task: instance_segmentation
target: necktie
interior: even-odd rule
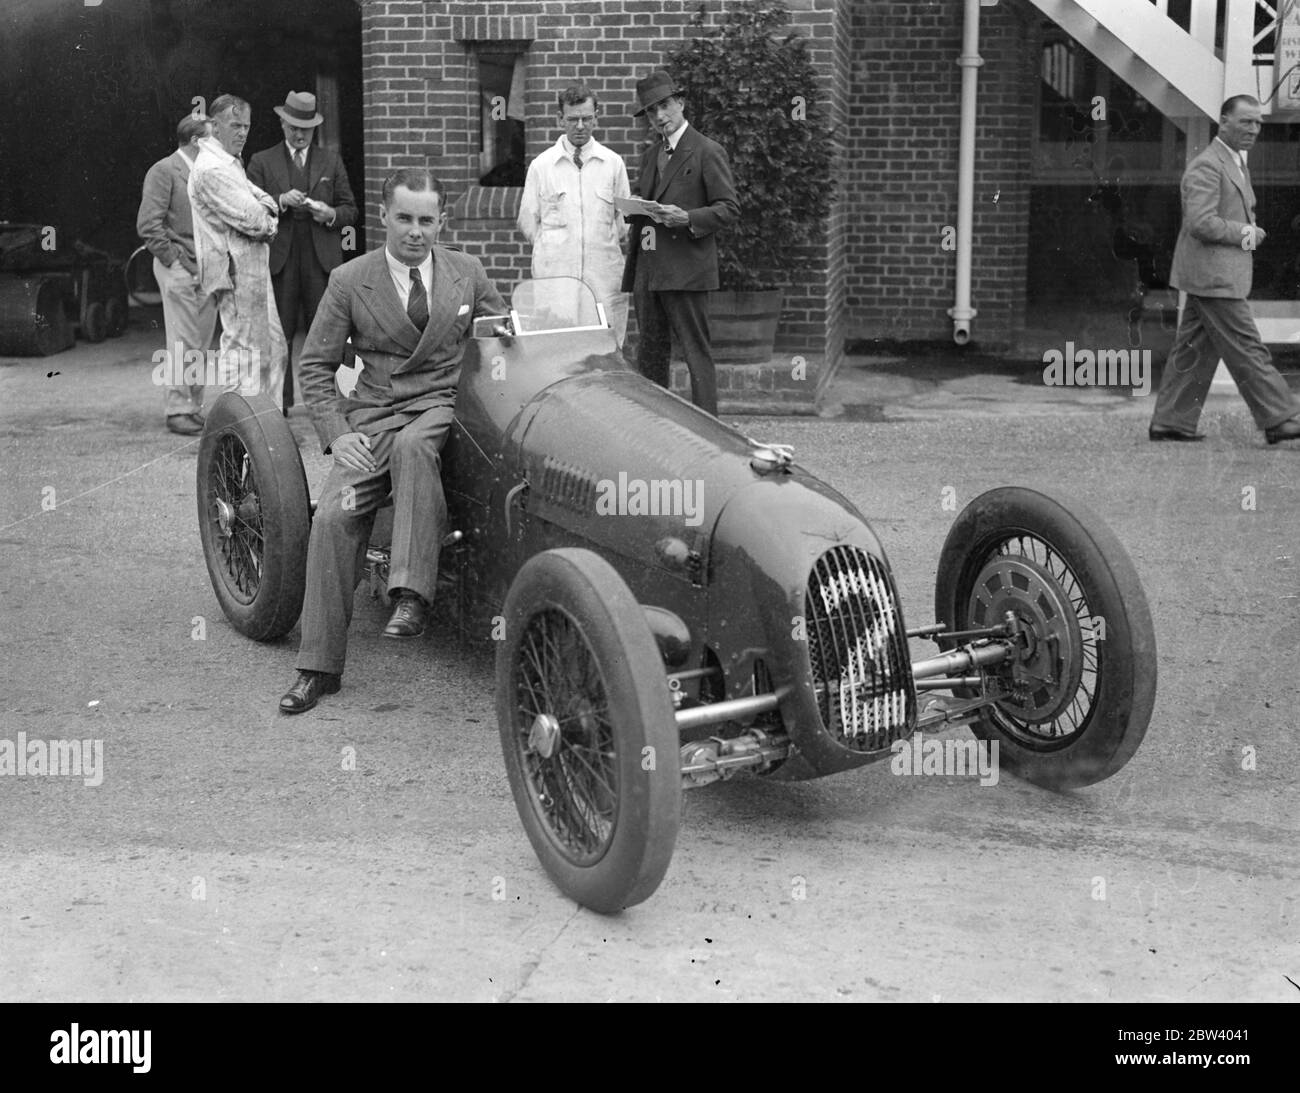
[[[306,153],[304,149],[299,149],[295,154],[294,158],[297,166],[300,170],[305,169],[305,159]]]
[[[667,139],[662,139],[658,154],[657,163],[658,173],[660,177],[664,174],[670,161],[669,158],[672,154],[673,150]]]
[[[573,161],[578,169],[582,170],[583,162],[581,156],[581,149],[575,146],[573,157]]]
[[[427,298],[418,267],[410,267],[410,274],[411,284],[406,308],[408,316],[414,325],[423,333],[430,317]]]

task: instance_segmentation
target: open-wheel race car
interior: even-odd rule
[[[777,779],[809,779],[879,761],[920,730],[967,724],[979,738],[998,742],[1000,763],[1035,783],[1058,788],[1087,786],[1114,774],[1131,758],[1145,734],[1156,693],[1156,651],[1151,618],[1135,568],[1115,536],[1091,513],[1026,488],[997,488],[975,499],[958,515],[943,545],[936,583],[936,623],[908,631],[883,545],[852,502],[792,461],[789,449],[755,441],[627,368],[597,302],[582,282],[561,278],[521,283],[513,295],[508,337],[479,319],[463,360],[455,420],[442,460],[450,530],[443,549],[437,610],[451,612],[468,633],[496,643],[496,708],[507,773],[520,818],[543,866],[564,894],[595,911],[614,912],[648,898],[664,878],[677,838],[682,789],[723,780],[742,770]],[[256,640],[272,640],[291,630],[301,609],[312,502],[294,436],[270,399],[225,394],[208,415],[198,462],[198,516],[212,586],[234,628]],[[367,556],[373,577],[386,578],[388,555],[380,518]],[[913,660],[911,638],[934,640],[938,654]]]

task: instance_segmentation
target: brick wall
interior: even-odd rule
[[[372,0],[362,9],[368,141],[366,151],[368,176],[379,181],[395,166],[415,156],[447,182],[456,198],[444,239],[479,256],[491,275],[507,287],[528,273],[529,247],[514,228],[521,192],[520,188],[477,186],[477,73],[473,42],[498,42],[504,50],[527,46],[527,157],[529,161],[557,138],[555,97],[560,87],[579,78],[589,83],[601,100],[602,126],[597,138],[623,156],[632,172],[647,133],[643,123],[631,116],[635,78],[662,63],[666,40],[677,40],[686,32],[691,8],[649,0],[486,0],[452,3],[429,0]],[[377,227],[376,193],[368,214]]]
[[[470,0],[454,3],[425,0],[371,0],[362,7],[366,172],[374,192],[367,195],[367,227],[376,243],[384,238],[377,215],[378,185],[394,167],[413,160],[427,165],[449,185],[455,199],[444,239],[476,255],[504,290],[529,272],[529,248],[514,227],[521,191],[516,188],[485,188],[477,186],[477,70],[471,43],[486,41],[527,47],[527,159],[534,157],[557,138],[555,93],[575,78],[586,81],[600,97],[602,126],[597,138],[624,157],[632,177],[649,133],[642,119],[633,118],[635,79],[664,62],[666,52],[679,40],[701,32],[689,22],[702,3],[667,0]],[[846,264],[846,240],[834,229],[814,247],[816,263],[788,292],[777,347],[786,356],[804,355],[812,364],[811,385],[825,379],[824,361],[837,361],[844,339],[845,297],[842,285],[827,292],[828,279],[838,277]],[[848,26],[852,0],[787,0],[795,27],[810,38],[814,60],[825,79],[818,93],[831,102],[837,121],[847,116]],[[849,214],[848,199],[841,196],[829,228],[841,229]],[[706,27],[725,5],[723,0],[705,0]]]
[[[954,302],[956,254],[941,248],[944,225],[956,226],[960,96],[962,5],[949,0],[876,0],[851,6],[852,76],[850,87],[846,281],[850,338],[950,339],[952,326],[947,310]],[[1028,236],[1030,142],[1038,74],[1036,18],[1025,0],[1005,0],[995,8],[982,8],[976,149],[972,297],[978,314],[972,324],[972,339],[985,346],[1011,343],[1023,327]]]

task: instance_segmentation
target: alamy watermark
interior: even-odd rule
[[[910,739],[895,741],[891,746],[890,770],[896,775],[913,776],[979,776],[980,786],[993,786],[999,782],[999,742],[976,739],[924,739],[924,733],[917,731]]]
[[[68,1030],[58,1029],[51,1033],[50,1062],[54,1064],[93,1064],[130,1065],[134,1073],[149,1073],[151,1069],[151,1030],[124,1029],[112,1030],[83,1029],[73,1022]]]
[[[230,349],[223,354],[221,350],[212,348],[206,350],[188,349],[178,339],[170,349],[155,350],[151,358],[153,364],[152,381],[157,386],[190,386],[197,385],[245,389],[260,382],[262,371],[259,349]]]
[[[0,776],[63,776],[82,777],[84,787],[98,787],[103,781],[103,739],[55,740],[28,739],[25,732],[18,732],[16,741],[0,738]]]
[[[1091,387],[1130,387],[1133,397],[1149,395],[1151,388],[1151,349],[1078,349],[1072,341],[1066,341],[1064,352],[1054,349],[1046,351],[1043,355],[1043,383],[1048,386]]]
[[[682,516],[687,526],[699,526],[703,521],[703,504],[704,482],[700,480],[666,479],[647,480],[629,477],[626,472],[619,472],[617,481],[602,478],[596,485],[598,495],[595,504],[597,515],[661,515]]]

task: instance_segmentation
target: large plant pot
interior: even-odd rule
[[[783,290],[776,289],[750,292],[720,291],[710,293],[709,309],[712,356],[716,364],[765,363],[771,359],[782,306]]]

